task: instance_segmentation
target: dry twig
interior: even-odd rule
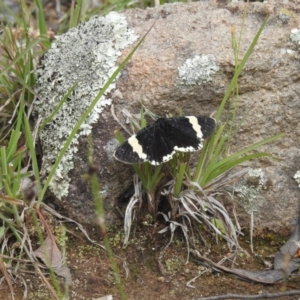
[[[300,290],[295,290],[293,291],[282,292],[276,293],[264,293],[257,295],[250,295],[232,294],[220,295],[216,296],[200,298],[194,300],[212,300],[231,299],[268,299],[274,299],[274,298],[290,296],[295,295],[300,295]]]

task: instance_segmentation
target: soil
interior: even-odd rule
[[[127,299],[134,300],[143,299],[147,300],[162,299],[200,299],[204,297],[221,295],[230,293],[246,295],[253,295],[265,293],[276,293],[295,289],[300,290],[299,273],[291,275],[286,281],[272,285],[265,285],[243,281],[233,275],[217,272],[206,266],[196,257],[191,255],[187,264],[187,245],[183,236],[178,230],[175,235],[173,241],[164,252],[159,264],[159,258],[170,239],[170,231],[163,234],[157,233],[165,226],[161,222],[151,223],[146,215],[133,226],[130,242],[127,248],[123,248],[124,235],[121,221],[108,230],[107,234],[119,269],[122,283]],[[69,227],[68,242],[67,249],[68,265],[70,269],[72,278],[72,284],[69,289],[70,299],[102,299],[111,299],[101,297],[112,295],[113,299],[121,299],[106,251],[98,246],[87,241],[77,228]],[[268,269],[261,261],[272,262],[272,256],[283,244],[288,237],[280,237],[272,233],[260,232],[258,236],[254,238],[254,249],[256,255],[252,254],[249,248],[249,237],[245,236],[240,239],[240,244],[245,251],[239,251],[234,264],[228,260],[224,265],[237,268],[251,270],[264,270]],[[22,280],[26,282],[28,296],[24,299],[54,299],[40,277],[30,268],[19,272],[20,276],[13,284],[16,300],[22,299],[25,289]],[[216,262],[233,254],[229,251],[225,241],[217,241],[211,234],[201,228],[201,233],[206,241],[206,246],[201,239],[195,241],[197,249],[201,254]],[[3,279],[0,283],[0,300],[8,300],[12,299],[6,282]],[[93,239],[101,243],[100,231],[96,228],[89,228]],[[299,295],[279,297],[275,299],[299,299]],[[188,282],[203,272],[205,273],[197,278],[187,286]],[[126,269],[124,265],[125,262],[130,273],[126,275]],[[61,280],[61,288],[64,289],[63,280]]]

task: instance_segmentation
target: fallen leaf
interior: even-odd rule
[[[43,244],[39,248],[34,251],[35,256],[40,258],[45,264],[49,268],[53,269],[54,272],[59,276],[61,276],[65,278],[68,285],[71,285],[71,276],[69,268],[64,264],[61,252],[57,246],[54,239],[52,238],[48,235]]]

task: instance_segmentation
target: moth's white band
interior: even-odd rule
[[[197,117],[192,116],[188,116],[185,118],[188,118],[190,123],[195,131],[196,131],[197,135],[198,138],[201,139],[203,135],[202,133],[201,126],[199,125]]]
[[[136,135],[131,136],[128,140],[128,142],[131,146],[134,152],[136,152],[138,156],[142,159],[146,159],[147,157],[147,156],[143,151],[143,149],[136,137]]]

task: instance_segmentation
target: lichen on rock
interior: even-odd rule
[[[258,211],[259,206],[263,203],[264,199],[262,192],[267,181],[267,179],[264,173],[261,168],[256,169],[249,169],[248,173],[235,188],[235,192],[236,192],[240,202],[244,208],[246,212],[250,214],[255,211]]]
[[[121,54],[121,50],[136,41],[138,37],[132,30],[128,28],[126,18],[118,13],[112,12],[104,17],[100,16],[94,16],[89,21],[80,24],[77,28],[73,28],[64,34],[58,37],[44,57],[37,71],[37,89],[38,98],[34,106],[34,114],[43,120],[50,116],[54,110],[73,85],[77,84],[76,88],[69,96],[58,112],[54,117],[40,133],[44,153],[43,160],[43,170],[45,174],[49,172],[66,140],[77,122],[109,78],[117,68],[116,61]],[[102,96],[74,139],[64,156],[58,167],[49,188],[60,199],[68,194],[69,182],[68,172],[73,168],[73,155],[77,150],[79,135],[87,135],[91,133],[92,125],[97,122],[101,113],[106,106],[111,104],[111,99]],[[106,94],[114,88],[114,83],[106,90]]]
[[[300,188],[300,170],[299,170],[295,173],[294,178],[297,183],[298,183],[298,184]]]
[[[296,45],[297,43],[299,47],[300,45],[300,29],[296,28],[295,28],[291,30],[290,38],[292,42],[296,43]]]
[[[215,61],[212,55],[196,55],[193,59],[190,58],[186,60],[184,64],[178,68],[179,73],[178,74],[178,78],[181,84],[192,85],[199,85],[208,82],[212,80],[211,75],[215,74],[219,69],[219,67]]]

